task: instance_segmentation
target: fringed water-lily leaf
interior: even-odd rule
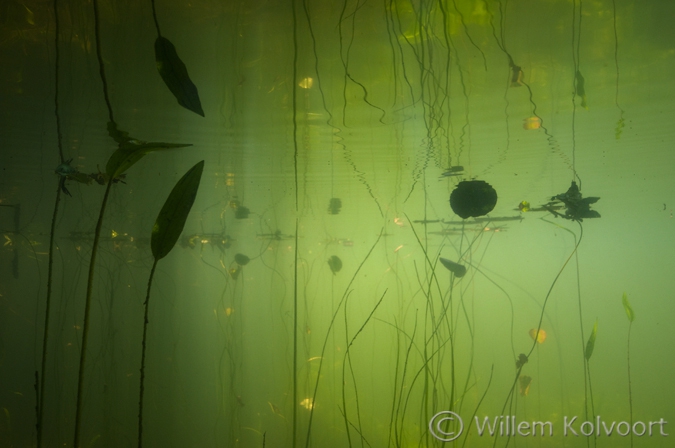
[[[460,181],[451,194],[450,199],[450,205],[453,211],[459,216],[464,219],[471,217],[479,217],[487,214],[494,209],[498,199],[496,191],[491,185],[486,182],[478,180]]]
[[[201,161],[191,168],[177,183],[166,200],[156,220],[152,231],[151,240],[151,247],[154,258],[158,260],[166,256],[173,248],[183,230],[186,220],[194,201],[199,187],[205,161]]]
[[[174,45],[166,38],[159,36],[155,42],[155,53],[157,68],[162,78],[181,106],[198,114],[204,117],[204,114],[199,97],[197,88],[190,79],[185,65],[178,56]]]
[[[148,153],[154,151],[162,149],[173,149],[193,146],[190,144],[179,144],[160,142],[146,142],[133,139],[128,139],[126,142],[120,143],[118,148],[110,157],[106,165],[106,174],[112,178],[116,178],[127,170]]]
[[[586,344],[585,355],[586,360],[590,360],[591,357],[593,352],[597,333],[598,323],[596,318],[596,320],[594,326]]]
[[[622,299],[623,306],[629,320],[629,322],[633,322],[634,318],[634,312],[628,300],[627,294],[624,292]]]

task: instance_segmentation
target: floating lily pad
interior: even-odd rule
[[[494,188],[486,182],[478,180],[461,181],[450,195],[450,204],[453,211],[459,216],[464,219],[471,217],[477,217],[485,215],[494,209],[497,202],[497,194]]]
[[[247,265],[250,261],[249,257],[243,254],[239,253],[237,253],[234,258],[235,261],[238,265],[243,266]]]
[[[466,267],[464,266],[444,258],[439,258],[439,260],[444,267],[449,270],[457,277],[463,277],[466,273]]]
[[[342,205],[341,199],[339,198],[331,198],[329,202],[328,211],[329,214],[335,215],[340,213]]]
[[[516,368],[518,369],[527,364],[529,360],[527,355],[526,355],[523,353],[521,353],[516,361]]]
[[[235,219],[245,219],[249,217],[250,211],[247,207],[241,206],[237,206],[235,210]]]
[[[334,275],[342,269],[342,262],[340,258],[334,255],[329,258],[328,263],[329,266]]]

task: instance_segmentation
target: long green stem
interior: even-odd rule
[[[38,410],[38,417],[36,426],[37,430],[37,447],[42,448],[43,424],[44,406],[46,361],[47,357],[49,328],[49,321],[51,305],[52,282],[53,274],[53,263],[54,241],[56,222],[60,200],[61,189],[57,186],[57,191],[51,225],[50,232],[48,263],[47,292],[46,296],[43,340],[42,345],[42,356],[39,385]]]
[[[100,211],[95,231],[89,270],[85,304],[82,341],[79,367],[77,397],[75,422],[74,439],[73,448],[79,448],[83,396],[84,374],[89,328],[89,319],[91,300],[93,291],[94,271],[98,245],[106,206],[113,181],[112,176],[108,182],[102,202]]]
[[[487,394],[490,387],[493,376],[494,370],[494,363],[491,367],[490,377],[489,377],[487,385],[484,392],[479,400],[469,421],[473,421],[478,411]],[[470,432],[468,430],[465,434],[463,443],[462,444],[462,448],[466,445]]]
[[[594,404],[592,388],[591,372],[590,368],[589,359],[586,354],[586,339],[584,332],[581,291],[580,286],[580,276],[578,256],[578,251],[575,255],[576,263],[577,291],[579,317],[582,353],[584,356],[583,360],[584,364],[584,382],[585,386],[584,391],[584,410],[586,419],[589,420],[588,408],[590,395],[590,400],[591,416],[595,416]],[[580,239],[583,235],[583,228],[579,222],[580,228]],[[594,445],[597,442],[595,434],[593,436]],[[590,446],[590,439],[587,437],[587,446]]]
[[[553,280],[544,299],[537,327],[537,334],[539,334],[543,321],[547,304],[554,287],[569,262],[577,252],[583,237],[583,228],[580,222],[578,222],[580,229],[580,236],[576,240],[576,236],[573,232],[566,228],[553,223],[553,224],[566,231],[572,233],[575,237],[576,242],[573,250],[563,264]],[[502,416],[515,390],[523,365],[520,365],[517,371],[504,404],[501,410]],[[537,343],[536,337],[526,357],[529,358],[536,347]],[[498,438],[494,439],[493,447],[497,445]],[[507,439],[507,445],[511,438],[510,434]],[[544,219],[545,222],[551,222]],[[587,377],[585,374],[585,380]]]
[[[46,363],[48,346],[49,322],[51,303],[53,268],[54,242],[55,230],[61,194],[61,189],[58,185],[55,201],[50,231],[50,238],[48,256],[48,266],[47,289],[45,304],[45,318],[43,332],[42,357],[38,391],[37,420],[36,426],[37,432],[37,447],[42,448],[43,432],[44,400]],[[65,162],[63,151],[61,128],[59,101],[59,80],[60,58],[59,42],[60,28],[58,9],[58,0],[53,0],[54,18],[55,29],[54,32],[54,39],[55,61],[54,70],[55,74],[54,79],[55,86],[54,107],[57,135],[57,146],[61,163]]]
[[[296,448],[297,436],[298,373],[298,255],[299,207],[299,192],[298,161],[299,152],[298,135],[297,83],[298,75],[298,24],[296,10],[296,0],[291,0],[291,7],[293,30],[293,67],[292,90],[292,111],[293,131],[294,163],[295,217],[294,272],[293,318],[293,371],[292,375],[293,387],[293,398],[292,419],[293,423],[292,432],[292,447]]]
[[[318,391],[319,383],[320,378],[327,345],[329,340],[334,323],[343,304],[346,300],[350,291],[351,286],[357,277],[361,269],[372,253],[384,233],[384,227],[382,227],[379,235],[364,258],[361,262],[352,276],[334,312],[328,327],[321,351],[314,389],[312,396],[312,403],[316,403],[316,399]],[[307,427],[307,434],[305,442],[305,448],[309,448],[312,424],[314,413],[314,405],[310,410],[309,419]]]
[[[627,351],[627,359],[628,381],[629,403],[629,414],[631,429],[633,426],[633,414],[632,391],[631,375],[630,360],[630,337],[632,326],[632,321],[629,324],[628,336]],[[633,447],[633,431],[631,431],[630,438],[631,448]]]
[[[144,318],[142,342],[142,350],[140,374],[139,410],[138,419],[138,448],[142,448],[143,418],[144,383],[145,373],[145,367],[146,345],[149,309],[149,301],[152,282],[157,264],[159,260],[155,258],[149,277],[146,296],[144,304],[145,309],[144,312]]]
[[[342,390],[343,412],[349,444],[351,447],[351,437],[349,429],[350,425],[354,426],[348,419],[347,415],[346,398],[346,380],[345,369],[349,364],[349,370],[354,389],[358,427],[356,429],[361,438],[361,443],[362,447],[365,440],[362,431],[361,419],[356,378],[353,369],[350,350],[354,342],[358,336],[364,329],[383,300],[388,290],[385,291],[380,299],[371,311],[367,318],[353,337],[349,338],[347,326],[347,310],[349,294],[348,294],[344,305],[345,329],[347,346],[343,360],[342,373]]]

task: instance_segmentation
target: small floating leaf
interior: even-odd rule
[[[237,253],[234,258],[235,261],[238,265],[243,266],[247,265],[250,261],[249,257],[243,254],[239,253]]]
[[[528,360],[528,356],[523,353],[521,353],[518,358],[516,362],[516,368],[519,369],[523,366],[528,363],[529,359]]]
[[[545,341],[547,337],[547,333],[542,329],[538,330],[534,328],[529,331],[529,335],[530,335],[532,339],[541,344]]]
[[[585,353],[585,357],[587,361],[591,358],[594,348],[597,333],[598,323],[596,318],[596,320],[592,330],[591,334],[588,339],[586,346]]]
[[[233,280],[237,280],[239,275],[241,272],[241,266],[236,266],[238,267],[231,268],[229,271],[229,273],[231,277]]]
[[[575,76],[575,89],[576,93],[581,99],[581,105],[584,109],[588,109],[587,100],[587,96],[585,90],[585,80],[580,71],[577,70]]]
[[[176,98],[179,104],[187,109],[192,111],[203,117],[204,114],[199,97],[197,88],[190,79],[185,65],[178,56],[174,45],[166,38],[159,36],[155,42],[155,55],[157,68],[162,78],[167,86]]]
[[[191,168],[177,183],[166,200],[155,222],[152,233],[151,240],[151,246],[153,255],[157,261],[164,257],[171,251],[183,230],[188,215],[192,206],[198,190],[205,161],[201,161]]]
[[[521,396],[526,396],[528,395],[532,379],[530,376],[525,375],[521,375],[519,378],[519,391]]]
[[[456,277],[461,278],[466,274],[466,267],[464,266],[444,258],[440,257],[439,260],[444,267],[454,273]]]
[[[250,213],[250,210],[246,207],[240,205],[235,208],[235,219],[247,219]]]
[[[632,323],[634,319],[634,312],[628,300],[627,294],[624,292],[623,294],[622,301],[624,309],[630,322]]]
[[[341,270],[342,266],[342,262],[340,258],[334,255],[329,258],[328,263],[329,266],[334,275],[335,274]]]
[[[329,200],[328,213],[334,215],[339,214],[342,206],[342,203],[340,198],[332,198]]]
[[[619,140],[625,125],[625,121],[623,117],[618,120],[617,125],[615,129],[615,140]]]

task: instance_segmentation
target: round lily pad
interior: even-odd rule
[[[239,253],[237,253],[234,258],[235,262],[240,266],[244,266],[249,263],[250,259],[249,257],[243,254]]]
[[[340,258],[334,255],[328,259],[328,264],[333,274],[335,274],[341,270],[342,266],[342,262]]]
[[[497,202],[497,194],[495,190],[491,185],[484,181],[477,180],[461,181],[450,195],[450,205],[453,211],[459,216],[464,219],[471,217],[477,217],[485,215],[492,211]]]

